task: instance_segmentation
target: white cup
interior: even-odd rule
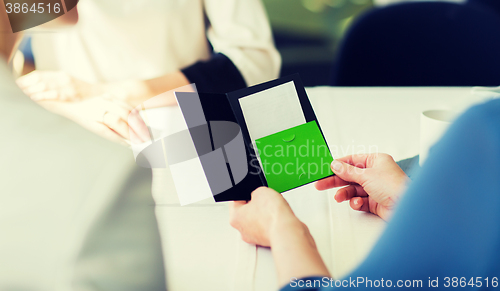
[[[421,167],[427,158],[430,148],[442,137],[444,133],[456,116],[456,112],[448,110],[429,110],[422,112],[420,118],[420,148],[419,163]]]

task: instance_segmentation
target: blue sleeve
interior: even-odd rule
[[[477,286],[476,277],[482,277],[482,288],[487,287],[484,278],[489,277],[489,288],[491,288],[491,277],[500,277],[500,105],[500,100],[494,100],[470,109],[453,124],[440,142],[432,148],[429,158],[406,193],[386,230],[365,261],[349,277],[338,279],[342,282],[349,282],[348,287],[359,290],[382,284],[394,287],[407,284],[417,287],[429,288],[429,284],[438,283],[438,289],[445,289],[445,277],[450,277],[450,285],[453,277],[465,278],[468,284],[472,282]],[[285,287],[281,290],[329,290],[334,288],[325,284],[320,288],[295,288]]]
[[[216,53],[207,61],[201,61],[183,69],[181,71],[191,83],[195,83],[197,88],[198,92],[209,93],[226,93],[240,89],[245,88],[247,85],[242,75],[238,69],[228,57],[221,53]]]

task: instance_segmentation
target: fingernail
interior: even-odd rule
[[[355,199],[354,202],[355,205],[359,205],[359,200],[357,199]]]
[[[340,171],[342,168],[342,163],[338,161],[334,160],[333,162],[332,160],[331,167],[332,171],[337,172],[335,171]]]

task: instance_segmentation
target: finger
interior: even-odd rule
[[[71,82],[71,78],[67,75],[64,73],[46,73],[41,75],[39,79],[39,83],[44,83],[48,91],[49,90],[53,90],[60,89],[66,87],[73,87],[73,85]]]
[[[124,125],[118,125],[115,122],[115,126],[120,126],[115,129],[118,130],[120,130],[119,133],[128,139],[130,139],[133,143],[138,144],[151,140],[149,133],[149,130],[137,111],[133,111],[136,110],[128,104],[120,100],[116,99],[111,99],[106,100],[112,108],[108,110],[117,116],[126,123],[128,133],[125,134],[121,131]]]
[[[58,100],[59,98],[59,92],[56,90],[49,90],[51,91],[46,91],[38,93],[32,94],[28,94],[32,100],[36,101],[49,100]]]
[[[113,130],[117,133],[122,137],[126,139],[129,139],[129,127],[126,121],[125,121],[119,116],[113,112],[107,112],[103,117],[103,124]]]
[[[123,104],[119,101],[115,99],[111,100],[106,100],[104,101],[106,105],[105,105],[108,109],[108,111],[112,112],[118,116],[122,119],[126,121],[132,109],[131,107],[125,104]]]
[[[47,87],[45,83],[44,82],[40,82],[33,85],[29,86],[23,88],[23,91],[28,95],[30,95],[40,93],[46,91],[47,91]]]
[[[342,201],[350,200],[354,197],[366,197],[368,196],[361,186],[357,185],[352,185],[345,187],[338,190],[335,195],[334,198],[337,202],[344,202]]]
[[[237,213],[239,213],[242,206],[243,206],[248,203],[245,201],[231,201],[233,202],[229,202],[229,217],[230,225],[234,227],[235,228],[237,228],[238,224],[237,217],[238,217]]]
[[[231,201],[230,203],[230,207],[234,208],[232,209],[237,209],[244,205],[248,204],[248,201],[241,200],[243,201]]]
[[[362,168],[367,168],[367,161],[370,154],[357,154],[353,155],[350,155],[335,159],[338,161],[339,161]]]
[[[139,111],[136,109],[134,109],[129,113],[128,118],[128,123],[131,129],[131,137],[138,138],[135,140],[132,139],[132,142],[137,141],[142,142],[146,142],[151,140],[149,129],[144,121],[140,115]]]
[[[58,90],[59,92],[59,100],[65,101],[74,100],[72,101],[76,100],[81,99],[78,93],[75,89],[74,87],[69,86],[67,87],[63,87]]]
[[[138,144],[152,140],[151,139],[149,129],[143,120],[138,113],[134,112],[135,109],[130,112],[125,120],[127,122],[128,126],[129,133],[130,139],[134,144]]]
[[[260,187],[254,190],[251,194],[252,198],[255,196],[260,195],[280,195],[281,197],[281,194],[273,189],[263,186]]]
[[[117,98],[109,97],[108,100],[114,104],[118,105],[125,109],[128,112],[130,112],[135,108],[131,106],[131,105],[124,101]]]
[[[344,162],[338,160],[334,160],[331,165],[332,171],[341,179],[347,182],[353,182],[362,185],[366,179],[365,170],[364,168],[356,167]]]
[[[142,138],[139,137],[134,131],[129,128],[129,141],[130,145],[135,145],[143,143]]]
[[[106,115],[111,114],[115,118],[110,121],[113,122],[114,127],[115,126],[116,126],[118,121],[122,122],[123,120],[127,126],[127,132],[129,126],[127,121],[132,108],[126,104],[124,104],[120,101],[116,99],[110,99],[108,100],[103,100],[108,113],[103,117],[103,121],[106,116]],[[129,136],[129,135],[128,131],[124,136]],[[106,125],[110,125],[106,122],[105,123]],[[122,134],[122,132],[119,133]]]
[[[231,222],[235,222],[235,218],[238,211],[239,212],[242,207],[248,203],[245,201],[232,201],[230,202],[229,203],[229,212],[230,220]]]
[[[35,70],[37,79],[38,77],[38,82],[45,82],[62,84],[63,83],[67,83],[71,80],[68,74],[62,71],[55,71]]]
[[[93,128],[92,130],[96,132],[103,137],[114,142],[121,144],[126,146],[127,144],[124,139],[120,135],[103,124],[95,122],[92,126]]]
[[[39,73],[38,71],[34,71],[30,73],[17,79],[16,82],[17,83],[19,87],[23,88],[35,85],[36,84],[40,81]]]
[[[57,71],[59,72],[51,72],[47,74],[42,75],[41,79],[46,82],[50,85],[57,87],[62,87],[70,85],[71,85],[72,88],[72,77],[66,73],[61,71]]]
[[[366,197],[354,197],[354,198],[350,200],[350,207],[354,210],[368,212],[370,212],[369,203],[369,199]]]
[[[340,177],[336,176],[331,176],[333,177],[328,177],[324,179],[317,181],[315,184],[316,189],[320,191],[338,187],[349,185],[350,183],[343,180]]]

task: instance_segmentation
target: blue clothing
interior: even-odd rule
[[[429,288],[429,281],[438,278],[438,289],[450,289],[445,286],[454,284],[453,276],[459,278],[455,281],[459,286],[461,277],[468,284],[459,290],[474,289],[481,282],[482,288],[495,289],[495,281],[492,277],[500,277],[500,100],[494,100],[470,109],[453,124],[441,140],[432,148],[428,159],[403,198],[386,230],[365,261],[349,276],[340,280],[357,280],[358,277],[374,281],[384,279],[384,284],[390,279],[393,287],[401,280],[422,280],[422,288]],[[285,286],[281,291],[300,290],[331,290],[331,287],[319,287],[317,280],[316,287],[304,288]],[[363,283],[355,287],[349,282],[349,287],[353,287],[357,290],[370,287]],[[299,285],[297,281],[290,285]],[[322,278],[307,278],[319,280]]]

